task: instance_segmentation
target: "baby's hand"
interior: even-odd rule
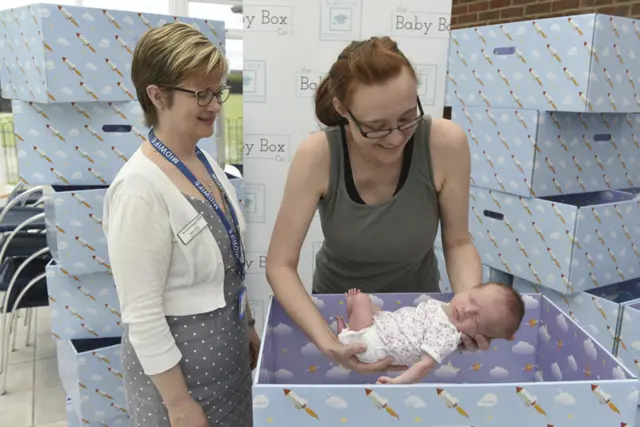
[[[376,383],[377,384],[396,384],[396,380],[393,378],[384,376],[380,376],[382,377],[379,377]]]

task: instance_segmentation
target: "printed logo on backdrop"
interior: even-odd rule
[[[300,72],[296,73],[296,96],[303,98],[312,98],[314,95],[316,90],[322,79],[327,73],[325,72],[321,73],[312,71],[308,69],[303,68]]]
[[[266,103],[266,62],[257,60],[245,60],[243,64],[243,102],[254,103]]]
[[[418,94],[422,102],[423,106],[431,106],[435,105],[436,99],[436,94],[435,94],[437,79],[437,65],[415,65],[416,73],[418,77]]]
[[[403,8],[400,8],[392,13],[392,28],[391,37],[434,38],[449,39],[450,35],[450,17],[448,14],[438,13],[416,12],[407,10]]]
[[[316,271],[315,270],[316,256],[320,249],[321,249],[323,242],[313,242],[312,245],[312,272]]]
[[[249,274],[259,274],[264,275],[266,267],[266,253],[262,252],[247,252],[245,261],[246,273]]]
[[[290,162],[290,135],[262,134],[250,134],[244,133],[244,139],[243,150],[244,160],[272,160],[278,162]]]
[[[247,223],[266,223],[266,184],[252,184],[246,183],[245,186],[245,212],[244,210],[245,218]]]
[[[245,5],[243,11],[243,22],[245,31],[268,33],[273,33],[282,36],[288,36],[292,34],[292,7],[282,6],[269,6],[265,5],[257,6],[253,6]]]
[[[361,39],[362,15],[362,0],[321,0],[320,23],[320,40],[329,41],[346,41],[348,42]]]

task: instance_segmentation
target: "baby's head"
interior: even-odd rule
[[[491,339],[507,339],[514,335],[522,321],[525,309],[523,300],[517,291],[501,283],[489,282],[475,287],[468,291],[457,294],[452,298],[449,313],[449,318],[459,331],[472,336],[479,334]]]

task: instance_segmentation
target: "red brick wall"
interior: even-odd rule
[[[636,0],[453,0],[452,29],[480,26],[508,22],[537,19],[550,17],[572,15],[596,12],[619,16],[636,17],[640,18],[640,1]]]

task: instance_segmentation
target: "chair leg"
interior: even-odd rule
[[[25,347],[29,347],[30,343],[30,338],[33,322],[34,324],[34,318],[36,314],[36,310],[32,308],[33,309],[27,309],[27,329],[25,337]]]
[[[11,337],[11,348],[10,352],[15,352],[16,346],[16,341],[18,333],[19,327],[19,323],[18,312],[16,312],[15,317],[13,332],[13,334]]]
[[[28,321],[28,317],[30,309],[26,309],[24,315],[23,326],[27,326]]]

